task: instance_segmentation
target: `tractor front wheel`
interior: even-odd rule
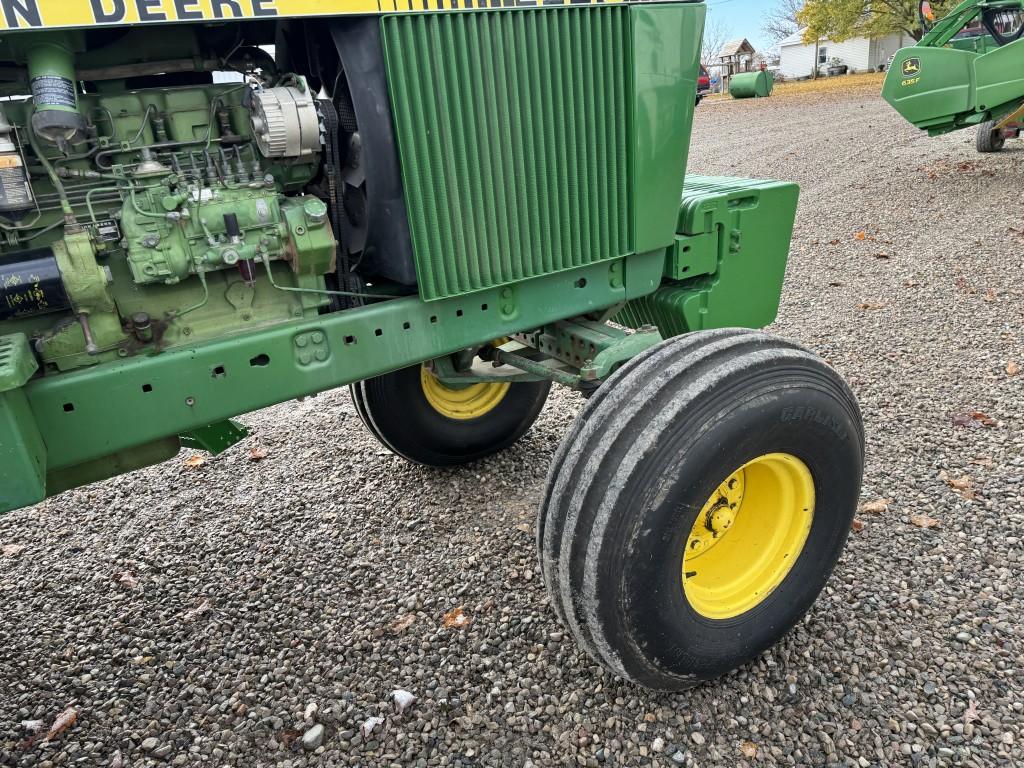
[[[978,125],[976,136],[976,150],[981,153],[999,152],[1005,147],[1005,138],[1001,130],[996,129],[996,121],[988,121]]]
[[[542,572],[558,614],[584,649],[618,675],[649,688],[678,691],[746,663],[780,639],[805,614],[823,588],[845,544],[858,499],[863,465],[863,433],[858,405],[842,378],[818,357],[800,347],[759,332],[731,329],[689,334],[660,344],[626,364],[589,400],[556,457],[543,506],[538,537]]]
[[[433,466],[453,466],[472,462],[507,448],[525,434],[541,412],[551,387],[550,381],[512,383],[506,382],[475,383],[457,387],[444,384],[425,366],[417,365],[351,385],[350,392],[359,417],[379,441],[393,452],[413,462]]]

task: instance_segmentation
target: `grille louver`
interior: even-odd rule
[[[631,40],[627,7],[606,7],[393,16],[382,20],[390,89],[421,296],[427,300],[453,296],[632,253]]]

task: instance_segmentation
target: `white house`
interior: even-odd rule
[[[877,71],[899,48],[915,44],[910,37],[902,33],[894,33],[882,38],[872,39],[862,37],[852,38],[839,43],[821,37],[818,46],[817,62],[819,71],[822,75],[833,58],[837,58],[853,72]],[[803,29],[779,42],[780,54],[779,71],[786,77],[807,77],[812,74],[815,56],[815,45],[803,43]]]

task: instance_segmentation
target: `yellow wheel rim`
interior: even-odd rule
[[[476,383],[461,387],[451,387],[439,381],[426,367],[421,366],[421,384],[423,392],[428,402],[435,411],[448,418],[458,420],[468,420],[478,418],[488,413],[498,406],[505,397],[511,385],[509,382]]]
[[[815,498],[813,478],[804,461],[788,453],[769,453],[747,462],[723,481],[704,505],[690,531],[683,560],[683,585],[687,601],[696,612],[709,619],[728,619],[749,611],[767,598],[787,576],[803,549],[813,520]]]

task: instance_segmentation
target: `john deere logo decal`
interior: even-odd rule
[[[920,63],[919,58],[913,57],[915,58],[909,58],[903,61],[902,66],[902,76],[909,77],[917,76],[920,72]]]

